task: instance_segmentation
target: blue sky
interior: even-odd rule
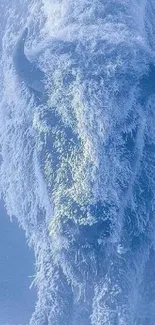
[[[10,222],[9,218],[6,214],[2,201],[0,201],[0,324],[3,325],[7,324],[12,325],[26,324],[30,317],[34,309],[35,301],[36,296],[35,289],[29,289],[32,279],[31,277],[34,273],[34,259],[33,252],[29,248],[25,241],[24,233],[22,229],[18,227],[16,220]]]

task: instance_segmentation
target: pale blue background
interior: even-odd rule
[[[30,291],[29,287],[33,279],[31,276],[34,274],[34,258],[33,251],[31,251],[26,243],[24,233],[22,229],[18,226],[16,221],[14,217],[12,224],[9,219],[9,218],[6,214],[2,201],[0,201],[0,325],[4,325],[8,323],[10,325],[17,325],[21,324],[23,325],[27,323],[34,309],[35,303],[36,293],[33,287]]]

